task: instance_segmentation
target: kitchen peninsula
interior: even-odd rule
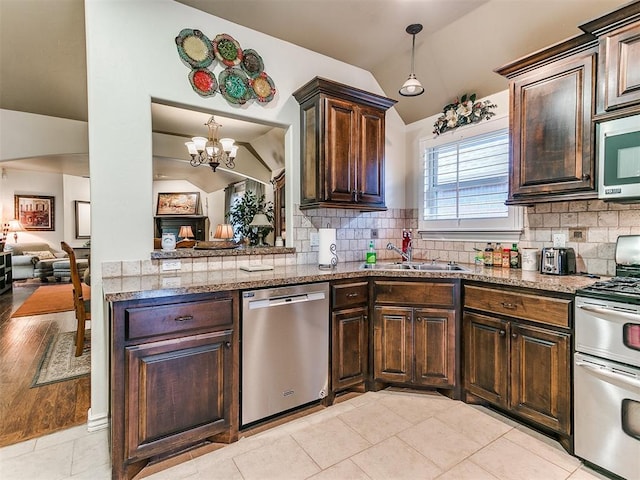
[[[466,265],[466,272],[364,269],[361,262],[342,263],[332,270],[320,270],[317,265],[295,264],[295,254],[259,256],[248,261],[264,261],[265,257],[273,261],[274,270],[254,272],[226,268],[204,269],[229,259],[181,253],[186,271],[109,277],[103,280],[104,295],[111,308],[112,450],[112,478],[132,478],[150,462],[173,455],[178,451],[210,443],[228,443],[237,440],[240,429],[239,404],[241,293],[251,289],[330,281],[333,313],[326,317],[333,331],[329,371],[358,372],[357,382],[334,382],[325,404],[344,388],[379,389],[391,385],[437,388],[444,394],[473,403],[487,403],[554,436],[571,451],[570,382],[558,385],[550,379],[570,377],[568,346],[573,326],[573,292],[595,281],[583,276],[547,276],[537,272]],[[468,351],[463,335],[477,335],[478,321],[490,315],[522,326],[522,339],[517,347],[535,361],[535,371],[519,372],[518,377],[535,374],[542,380],[534,385],[521,384],[523,404],[510,408],[502,399],[484,395],[475,383],[470,391],[461,366],[488,353],[481,350]],[[410,332],[406,342],[426,345],[426,349],[406,350],[398,360],[385,358],[384,369],[376,369],[376,354],[402,332]],[[478,304],[464,302],[466,288],[487,293]],[[481,382],[503,370],[487,359]],[[544,313],[548,307],[559,322],[545,325]],[[533,392],[541,384],[562,392]],[[402,376],[389,377],[388,371],[397,372],[407,368]],[[560,417],[549,422],[550,413],[559,412]],[[535,342],[535,335],[544,335],[545,342]],[[354,336],[365,341],[354,346]],[[396,305],[388,304],[390,291]],[[497,329],[495,342],[502,338]],[[562,343],[549,342],[557,337]],[[336,340],[336,331],[344,335]]]

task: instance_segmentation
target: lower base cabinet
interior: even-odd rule
[[[112,310],[112,477],[130,479],[152,460],[158,460],[189,448],[209,442],[229,442],[237,439],[238,431],[238,341],[237,337],[238,307],[237,292],[220,294],[203,294],[178,297],[112,303]]]
[[[375,281],[374,286],[375,296],[373,341],[374,359],[374,380],[378,382],[416,386],[452,389],[458,385],[459,363],[457,356],[458,333],[456,308],[458,295],[458,282],[433,282]]]
[[[573,301],[567,298],[552,298],[473,286],[465,286],[465,309],[463,321],[465,359],[464,388],[469,400],[481,399],[557,435],[563,445],[570,451],[571,419],[571,381],[570,372],[571,336],[569,328]]]

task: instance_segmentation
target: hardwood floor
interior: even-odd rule
[[[39,363],[50,338],[56,333],[75,330],[75,318],[73,312],[67,312],[26,317],[10,318],[11,313],[17,309],[39,285],[32,286],[14,286],[13,291],[0,295],[0,447],[12,444],[85,423],[90,402],[90,376],[33,388],[30,388]]]

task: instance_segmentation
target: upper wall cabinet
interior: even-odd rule
[[[592,121],[596,71],[597,39],[589,34],[583,34],[501,67],[496,72],[510,79],[510,184],[508,204],[530,205],[539,202],[595,198],[595,181],[594,138]]]
[[[321,207],[352,208],[364,211],[386,210],[384,188],[385,111],[397,102],[391,99],[321,78],[316,77],[293,93],[301,108],[301,209]]]
[[[615,114],[626,115],[640,110],[640,2],[633,2],[609,14],[580,26],[583,31],[595,35],[599,40],[598,83],[597,105],[596,112],[600,117],[610,112]]]

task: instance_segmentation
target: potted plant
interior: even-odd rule
[[[270,222],[273,222],[273,212],[274,210],[272,202],[265,202],[265,196],[264,194],[259,197],[252,191],[246,191],[244,195],[233,204],[226,216],[234,228],[234,233],[237,239],[248,241],[248,245],[255,245],[259,242],[260,235],[266,236],[269,232],[273,230],[273,226],[256,228],[249,225],[257,213],[264,213]]]

